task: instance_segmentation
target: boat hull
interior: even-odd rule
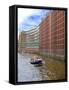
[[[33,61],[35,62],[31,61],[30,63],[35,65],[38,64],[42,64],[42,61]]]

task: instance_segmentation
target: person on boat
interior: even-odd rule
[[[42,58],[39,56],[35,56],[31,59],[31,63],[34,63],[32,64],[37,63],[35,64],[39,63],[38,64],[41,63],[42,63]]]
[[[42,59],[39,55],[37,58],[37,61],[42,61]]]

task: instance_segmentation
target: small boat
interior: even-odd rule
[[[38,58],[34,58],[30,60],[32,61],[30,63],[34,65],[37,65],[42,64],[42,58],[36,57]]]
[[[42,64],[42,61],[31,61],[31,64]]]

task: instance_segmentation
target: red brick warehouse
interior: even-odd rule
[[[19,35],[18,46],[18,51],[22,53],[24,50],[25,52],[25,46],[26,38],[26,34],[23,30],[22,33],[21,31]]]
[[[64,38],[65,24],[64,25],[65,21],[64,18],[65,20],[64,14],[65,16],[65,12],[60,10],[54,10],[50,12],[49,12],[47,16],[43,18],[42,22],[40,24],[39,37],[40,37],[39,40],[40,38],[39,42],[40,40],[39,48],[41,53],[42,51],[42,54],[45,54],[55,56],[55,55],[59,57],[63,57],[64,59]]]

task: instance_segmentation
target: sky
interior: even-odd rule
[[[50,10],[40,9],[34,9],[22,8],[18,8],[18,32],[22,31],[26,31],[33,27],[38,26],[39,25],[41,21],[43,16],[47,14],[47,12],[51,11]]]

